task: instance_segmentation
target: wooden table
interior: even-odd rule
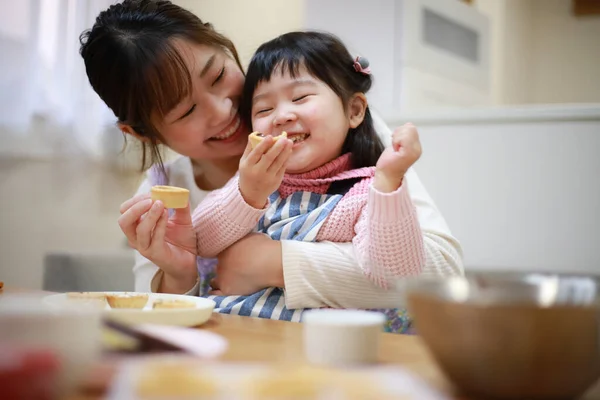
[[[210,320],[198,329],[204,329],[221,335],[229,341],[229,348],[221,359],[225,361],[248,362],[305,362],[302,349],[302,324],[296,323],[219,314],[213,314]],[[380,361],[384,364],[393,364],[401,366],[411,371],[434,387],[458,400],[474,400],[458,394],[435,363],[421,339],[416,336],[381,333]],[[101,363],[90,381],[86,384],[77,400],[98,397],[107,387],[115,371],[115,358]],[[600,399],[600,383],[586,396],[582,400]],[[5,288],[4,293],[13,293],[19,290]]]

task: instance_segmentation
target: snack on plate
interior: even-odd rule
[[[152,308],[155,309],[183,309],[196,308],[196,304],[192,301],[176,299],[174,300],[159,299],[155,301],[154,300]]]
[[[106,299],[111,308],[115,308],[140,309],[144,308],[149,298],[148,294],[138,293],[133,293],[129,294],[128,293],[124,294],[107,294]]]
[[[0,282],[0,289],[2,289],[4,285],[4,284],[1,280]]]
[[[168,362],[163,364],[154,363],[143,368],[138,377],[136,387],[136,394],[140,397],[145,399],[160,398],[168,399],[177,398],[206,398],[218,394],[218,389],[214,381],[200,374],[185,363],[177,364]]]
[[[151,188],[151,198],[153,201],[160,200],[164,204],[165,208],[169,208],[173,209],[180,208],[184,208],[188,205],[189,199],[189,190],[182,188],[170,186],[156,185]]]
[[[68,292],[67,294],[67,298],[69,299],[80,300],[86,300],[90,299],[99,300],[105,300],[107,295],[103,292]]]
[[[252,132],[249,136],[249,140],[251,144],[252,148],[255,148],[266,136],[260,132],[254,131],[256,132]],[[273,138],[275,141],[282,137],[287,139],[287,132],[283,131],[280,135]]]

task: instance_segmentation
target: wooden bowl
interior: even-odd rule
[[[517,275],[478,274],[467,277],[444,280],[417,280],[408,288],[408,306],[415,320],[416,328],[444,372],[459,389],[478,398],[503,399],[557,400],[578,398],[600,378],[600,284],[596,277],[541,274]]]

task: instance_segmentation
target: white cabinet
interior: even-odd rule
[[[305,0],[305,28],[329,31],[339,36],[348,46],[353,53],[366,56],[370,61],[376,83],[370,96],[371,103],[384,114],[412,111],[442,107],[485,106],[490,104],[490,32],[488,19],[474,8],[457,0],[339,0]]]

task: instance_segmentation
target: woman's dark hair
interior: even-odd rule
[[[251,111],[253,94],[257,86],[264,81],[268,82],[275,72],[288,73],[293,77],[298,76],[300,67],[304,66],[311,75],[328,85],[340,98],[345,108],[353,94],[358,92],[367,93],[373,83],[371,75],[359,73],[354,69],[354,60],[343,43],[334,35],[321,32],[292,32],[280,36],[260,46],[254,55],[248,67],[240,108],[242,118],[251,127]],[[384,150],[384,146],[374,128],[373,121],[369,108],[367,107],[363,122],[357,127],[350,130],[343,145],[342,154],[350,152],[352,156],[352,168],[375,166],[379,157]]]
[[[87,75],[91,86],[113,112],[120,123],[130,125],[137,134],[149,139],[148,148],[144,145],[142,169],[156,162],[163,166],[157,143],[164,140],[152,122],[155,115],[161,118],[190,93],[192,86],[191,76],[173,39],[184,39],[196,44],[212,46],[221,49],[233,57],[241,70],[241,66],[235,47],[231,41],[214,30],[210,24],[202,22],[195,14],[167,1],[145,0],[125,0],[112,6],[99,14],[92,28],[82,33],[80,37],[80,53],[84,60]]]

